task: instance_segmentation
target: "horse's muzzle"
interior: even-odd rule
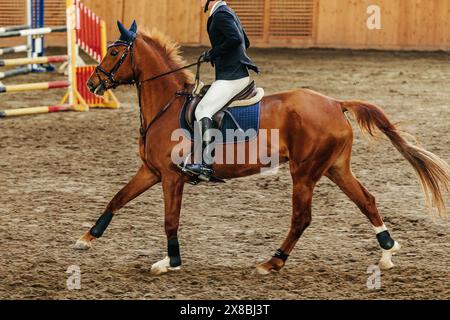
[[[101,96],[106,92],[104,85],[101,83],[96,86],[94,82],[91,80],[89,80],[86,84],[90,92],[96,95]]]

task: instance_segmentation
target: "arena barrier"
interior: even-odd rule
[[[2,79],[19,75],[27,74],[30,72],[28,67],[22,67],[7,71],[3,72],[0,72],[0,79]]]
[[[49,56],[49,57],[27,58],[10,59],[0,60],[0,67],[7,66],[14,66],[30,64],[36,64],[55,63],[64,62],[68,60],[68,56]]]
[[[37,114],[50,113],[68,111],[73,111],[73,107],[69,105],[57,105],[55,106],[37,107],[8,110],[0,111],[0,118],[11,117],[29,115]]]
[[[0,85],[0,94],[2,93],[15,92],[25,91],[42,90],[55,89],[62,88],[66,88],[70,86],[70,82],[66,81],[55,81],[54,82],[50,82],[34,83],[30,84],[8,85]]]
[[[65,28],[67,31],[67,56],[46,57],[25,59],[18,59],[0,60],[0,65],[18,65],[21,63],[46,63],[67,61],[68,65],[68,79],[65,81],[60,81],[12,85],[0,85],[0,94],[6,93],[37,90],[44,90],[62,88],[69,88],[59,104],[53,106],[35,107],[17,109],[0,111],[0,118],[6,117],[17,116],[64,111],[88,111],[91,107],[108,108],[119,108],[119,102],[112,92],[108,91],[103,97],[98,97],[89,92],[85,84],[97,65],[76,65],[79,60],[79,51],[81,50],[99,63],[107,50],[106,23],[102,20],[79,0],[66,0],[67,24]],[[17,37],[26,34],[23,32],[34,33],[36,29],[29,29],[27,30],[19,30]],[[17,33],[17,31],[9,31],[2,34],[8,34]],[[62,30],[61,26],[58,30]]]
[[[65,26],[63,27],[50,27],[34,29],[27,29],[23,30],[11,31],[3,33],[0,33],[0,38],[22,37],[27,36],[45,35],[46,34],[60,32],[66,32],[67,30]]]
[[[13,53],[15,53],[28,52],[29,48],[29,46],[27,45],[18,45],[20,46],[8,47],[4,48],[0,48],[0,55],[8,54]]]
[[[30,25],[18,25],[18,26],[0,27],[0,34],[3,33],[13,31],[28,29],[32,28],[31,27]]]

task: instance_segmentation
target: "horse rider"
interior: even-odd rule
[[[195,114],[197,128],[201,128],[202,142],[202,163],[187,164],[185,169],[191,173],[199,176],[208,181],[214,173],[212,167],[215,158],[212,156],[214,148],[214,142],[208,132],[213,126],[212,116],[221,109],[235,96],[247,87],[250,82],[249,69],[259,73],[259,69],[246,54],[246,49],[250,48],[250,42],[241,24],[240,20],[234,11],[229,7],[225,1],[211,0],[198,0],[203,8],[205,13],[210,9],[210,15],[207,25],[207,29],[212,48],[203,54],[203,62],[210,62],[215,68],[215,80],[197,107]]]

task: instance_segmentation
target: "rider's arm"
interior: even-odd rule
[[[240,36],[240,32],[238,27],[232,15],[228,13],[224,12],[219,12],[214,16],[215,21],[214,22],[216,26],[225,37],[225,41],[221,44],[217,46],[210,50],[210,55],[213,60],[220,56],[225,55],[237,47],[242,44],[242,39]]]

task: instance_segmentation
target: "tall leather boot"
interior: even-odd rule
[[[205,181],[209,181],[214,172],[212,166],[214,162],[214,150],[215,144],[212,140],[209,130],[213,128],[213,121],[209,118],[205,117],[200,120],[201,127],[202,145],[202,164],[187,164],[184,168],[184,170],[192,174],[197,175],[200,179]]]

